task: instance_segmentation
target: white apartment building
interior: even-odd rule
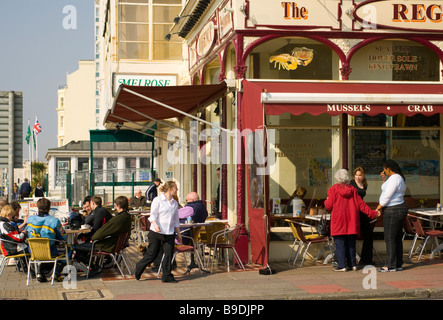
[[[92,60],[82,60],[78,62],[79,69],[67,75],[67,83],[65,87],[58,90],[58,105],[57,109],[58,127],[58,133],[57,138],[59,148],[71,141],[85,140],[89,140],[89,130],[96,128],[95,114],[96,110],[95,105],[95,62]]]
[[[98,115],[101,125],[107,112],[112,106],[114,96],[120,83],[133,85],[150,86],[175,85],[179,83],[188,82],[187,79],[181,79],[183,71],[183,58],[182,39],[174,35],[168,42],[165,38],[172,26],[174,17],[178,16],[182,8],[183,0],[96,0],[96,66],[97,70],[96,87],[100,97]]]

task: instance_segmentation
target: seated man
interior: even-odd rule
[[[99,240],[96,244],[96,247],[101,250],[107,252],[112,252],[114,249],[118,238],[120,234],[130,232],[132,219],[130,214],[128,212],[128,200],[125,196],[120,196],[115,199],[114,203],[117,211],[117,214],[98,230],[97,230],[92,237],[92,241]],[[84,270],[84,265],[89,264],[89,255],[92,248],[92,243],[84,243],[75,247],[76,254],[75,258],[79,263],[83,263],[80,269]],[[93,273],[100,271],[97,266],[93,266]]]
[[[137,189],[135,193],[135,196],[131,197],[129,201],[129,206],[134,207],[132,208],[137,208],[141,207],[146,206],[146,200],[145,196],[142,195],[142,191],[139,189]]]
[[[97,196],[93,196],[91,199],[90,204],[92,211],[88,217],[89,218],[85,218],[85,223],[91,225],[91,232],[79,235],[79,238],[86,242],[89,242],[94,233],[98,230],[113,217],[111,214],[106,208],[102,207],[102,202],[101,197]]]
[[[26,229],[29,238],[39,237],[59,240],[62,241],[66,241],[66,233],[58,219],[49,215],[51,203],[49,199],[42,198],[37,201],[38,215],[32,215],[28,217]],[[43,271],[37,269],[37,279],[39,282],[43,282],[47,281]],[[54,240],[51,245],[51,255],[55,256],[59,255],[59,251]],[[57,281],[60,281],[60,273],[64,266],[64,262],[57,265],[56,272],[56,277]],[[43,264],[43,266],[48,266],[48,264]]]
[[[181,209],[179,209],[179,217],[182,223],[186,220],[187,216],[191,216],[194,223],[201,223],[205,222],[206,218],[208,217],[208,213],[205,205],[201,199],[200,201],[198,194],[195,192],[191,192],[187,194],[186,199],[187,204]],[[195,262],[194,258],[194,254],[191,254],[191,260],[190,264],[187,269],[189,273],[191,269],[199,267]],[[184,236],[193,237],[191,230],[183,233]],[[183,236],[182,244],[189,244],[190,240]]]

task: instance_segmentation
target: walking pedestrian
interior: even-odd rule
[[[155,198],[151,205],[151,214],[149,219],[151,223],[150,230],[148,234],[148,238],[149,246],[142,259],[136,264],[135,277],[138,281],[146,267],[153,262],[162,248],[164,256],[162,266],[162,282],[177,282],[171,272],[171,264],[174,248],[175,237],[177,234],[178,242],[182,242],[180,231],[180,227],[178,211],[178,203],[173,197],[177,192],[177,186],[175,182],[171,181],[167,181],[161,188],[163,194]]]

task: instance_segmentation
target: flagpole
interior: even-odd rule
[[[30,128],[30,120],[28,117],[28,129],[30,136],[29,135],[28,149],[29,155],[28,153],[30,164],[30,180],[32,183],[32,152],[31,154],[32,134]]]
[[[35,157],[37,162],[39,161],[38,146],[38,134],[36,134],[36,157]],[[36,119],[36,124],[37,122],[37,114],[35,117]]]

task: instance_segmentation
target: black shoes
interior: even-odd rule
[[[176,283],[178,282],[174,277],[173,275],[171,275],[167,276],[164,280],[163,278],[162,281],[164,283]]]
[[[46,276],[42,273],[41,274],[37,274],[37,278],[36,276],[38,282],[43,283],[43,282],[47,282],[47,280]]]

